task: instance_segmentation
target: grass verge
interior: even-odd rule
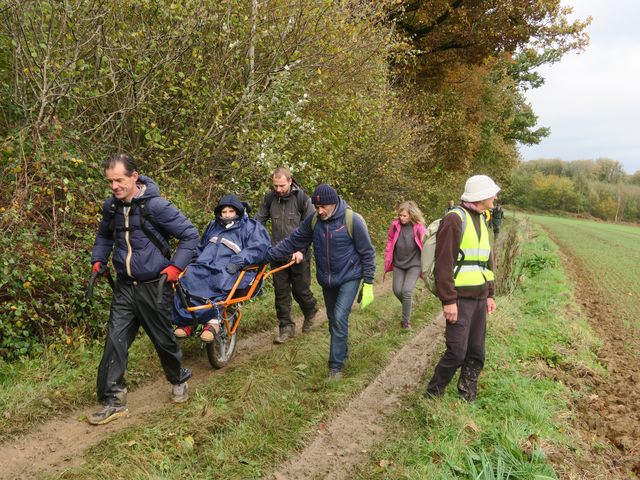
[[[260,478],[272,471],[285,459],[296,451],[330,417],[363,389],[386,365],[393,354],[413,333],[399,329],[400,304],[389,294],[375,301],[372,309],[364,313],[354,308],[350,323],[350,355],[344,380],[336,383],[327,382],[328,333],[325,328],[317,329],[278,348],[255,357],[246,363],[229,367],[224,374],[200,385],[188,404],[183,407],[170,406],[146,418],[140,426],[119,433],[91,449],[83,467],[63,474],[62,478],[209,478]],[[416,306],[414,323],[418,328],[431,318],[437,307],[433,297]]]
[[[523,267],[520,286],[510,296],[497,299],[498,312],[489,318],[486,366],[481,376],[478,400],[472,404],[458,400],[453,381],[444,399],[426,400],[418,392],[406,399],[402,409],[390,418],[388,425],[389,439],[371,453],[369,464],[361,466],[353,478],[454,479],[537,479],[558,478],[551,464],[560,462],[557,446],[574,448],[565,420],[569,414],[566,399],[573,393],[569,387],[555,379],[563,377],[561,372],[582,368],[600,370],[594,352],[598,343],[585,320],[579,316],[567,278],[559,268],[558,249],[541,231],[525,224],[521,234],[525,236],[519,261]]]
[[[80,347],[61,352],[53,351],[39,358],[33,358],[13,363],[0,362],[0,438],[25,432],[39,423],[52,417],[96,402],[95,395],[96,374],[103,350],[103,340],[79,342]],[[161,373],[161,367],[151,342],[141,329],[140,334],[130,349],[127,383],[134,389],[157,378]],[[266,283],[263,294],[245,305],[241,329],[243,336],[273,328],[277,324],[273,307],[273,293],[271,284]],[[203,355],[199,348],[193,348],[191,352],[187,347],[184,358],[188,361],[190,355]],[[317,297],[321,299],[319,286],[313,284]],[[299,314],[299,310],[294,301],[294,314]],[[108,320],[106,316],[104,320],[105,327]]]

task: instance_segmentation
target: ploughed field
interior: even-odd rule
[[[607,460],[622,466],[622,470],[640,476],[640,226],[621,225],[574,219],[532,215],[531,219],[542,226],[559,246],[566,259],[567,268],[574,280],[577,296],[591,325],[602,341],[602,346],[597,353],[598,359],[608,372],[606,377],[592,376],[582,379],[592,390],[592,395],[577,397],[575,407],[577,414],[575,418],[576,425],[595,446],[599,442],[611,443],[616,447],[618,456]]]

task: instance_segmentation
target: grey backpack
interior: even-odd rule
[[[436,283],[434,273],[436,241],[436,235],[440,224],[444,216],[430,223],[426,229],[421,256],[421,270],[423,278],[427,287],[433,294],[437,296]],[[462,228],[463,236],[466,226],[466,214],[461,207],[456,207],[445,214],[445,216],[455,211],[461,216],[462,222]]]

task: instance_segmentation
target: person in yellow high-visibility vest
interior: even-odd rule
[[[467,180],[460,205],[449,212],[442,220],[437,231],[434,270],[437,292],[443,306],[443,314],[446,321],[446,350],[439,362],[425,392],[427,398],[441,397],[457,370],[461,369],[458,385],[458,396],[468,401],[476,400],[478,378],[484,364],[485,356],[486,314],[495,312],[493,263],[488,231],[483,212],[491,209],[500,189],[491,178],[485,175],[474,175]]]

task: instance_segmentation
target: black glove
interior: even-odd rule
[[[226,266],[226,270],[229,274],[234,275],[240,270],[240,266],[236,264],[230,263]]]

